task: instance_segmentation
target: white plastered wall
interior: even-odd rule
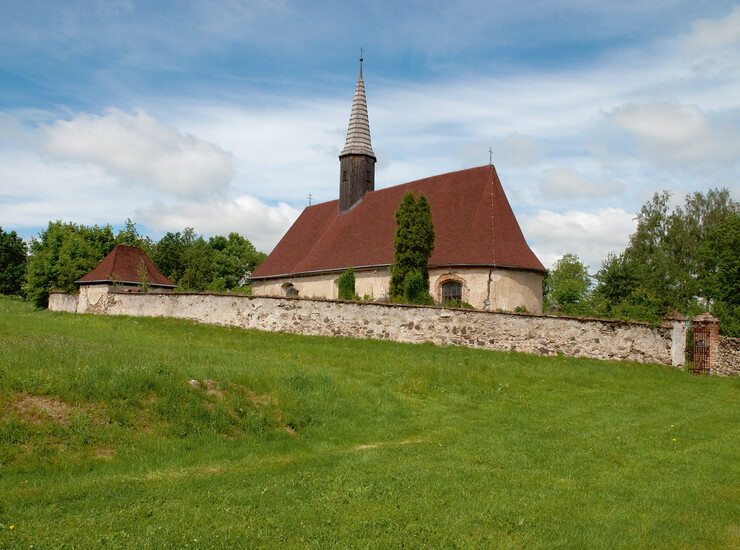
[[[543,274],[536,272],[512,269],[475,267],[430,268],[430,291],[434,300],[441,303],[441,285],[448,280],[456,280],[463,285],[463,300],[478,309],[513,311],[520,306],[533,313],[542,313],[542,288]],[[299,296],[309,298],[337,299],[338,295],[337,281],[342,272],[338,272],[263,280],[259,279],[252,282],[252,295],[282,297],[286,296],[286,289],[291,285],[297,290]],[[358,296],[372,300],[387,298],[390,281],[390,273],[388,267],[380,267],[376,269],[355,270],[355,289]]]

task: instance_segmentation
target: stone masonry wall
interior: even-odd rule
[[[503,351],[517,351],[540,355],[555,355],[560,353],[566,356],[635,361],[682,366],[685,346],[685,325],[681,323],[667,323],[657,328],[645,324],[548,316],[385,304],[347,302],[215,294],[187,293],[154,294],[148,293],[121,293],[111,292],[81,293],[77,313],[183,318],[199,322],[274,332],[379,339],[413,343],[430,342],[443,346],[452,345]]]
[[[711,373],[723,376],[734,375],[740,375],[740,338],[721,337],[719,344],[719,355],[716,368]]]

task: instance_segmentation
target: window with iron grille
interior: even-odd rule
[[[446,303],[453,302],[459,306],[462,301],[462,284],[458,282],[454,281],[449,281],[442,284],[442,303]]]

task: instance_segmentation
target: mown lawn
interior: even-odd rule
[[[0,548],[724,548],[740,548],[740,380],[693,376],[668,367],[368,341],[260,333],[167,320],[73,315],[34,310],[25,302],[4,298],[0,299]]]

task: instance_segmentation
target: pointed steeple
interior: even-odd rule
[[[364,84],[362,73],[362,58],[360,58],[360,73],[357,81],[345,146],[339,156],[340,162],[340,186],[339,213],[344,214],[353,208],[364,196],[368,192],[374,190],[374,166],[376,162],[376,157],[372,149],[371,142]]]
[[[349,125],[345,144],[344,148],[340,154],[340,157],[349,154],[360,154],[375,157],[371,144],[365,89],[362,74],[362,63],[363,59],[361,58],[360,73],[358,78],[351,112]]]

